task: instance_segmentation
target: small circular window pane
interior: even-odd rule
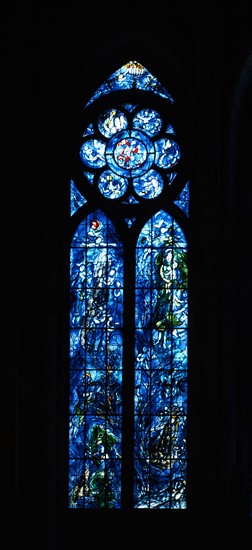
[[[137,194],[142,197],[147,198],[154,198],[160,194],[163,188],[163,181],[162,177],[159,173],[154,170],[149,170],[147,173],[139,178],[134,178],[133,183],[134,188]]]
[[[180,158],[180,149],[176,142],[167,138],[163,138],[155,142],[155,164],[161,168],[166,169],[171,167],[176,164]]]
[[[92,139],[85,142],[82,146],[80,150],[80,156],[83,163],[90,167],[97,168],[103,167],[106,163],[105,156],[105,149],[106,145],[102,140]]]
[[[162,120],[159,114],[155,110],[146,108],[138,112],[135,116],[133,120],[133,128],[144,131],[146,133],[151,137],[157,135],[160,130],[162,126]]]
[[[106,170],[100,175],[98,182],[98,187],[100,191],[106,198],[113,199],[117,198],[123,195],[127,188],[128,183],[127,179],[119,176],[110,170]]]
[[[138,176],[146,172],[153,162],[154,158],[154,148],[152,142],[146,135],[139,131],[125,131],[126,130],[117,134],[110,139],[106,149],[106,157],[109,167],[115,172],[122,176],[129,177]]]
[[[109,109],[99,116],[98,123],[98,127],[100,131],[105,137],[110,138],[116,133],[122,130],[127,128],[128,122],[126,116],[120,111],[116,109]]]

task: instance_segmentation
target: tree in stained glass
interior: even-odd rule
[[[130,501],[132,508],[186,508],[187,456],[188,288],[188,263],[189,181],[181,176],[179,168],[184,159],[172,118],[175,103],[170,94],[144,66],[136,61],[129,61],[104,82],[84,107],[85,124],[81,138],[75,177],[71,182],[71,220],[73,224],[70,253],[70,394],[69,435],[69,508],[106,509],[123,507],[125,502],[124,468],[131,462]],[[124,441],[133,432],[128,446]],[[131,407],[130,422],[126,417]]]

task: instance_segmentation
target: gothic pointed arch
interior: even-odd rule
[[[170,64],[140,42],[122,45],[106,65],[97,71],[82,104],[70,179],[70,248],[69,253],[70,273],[69,474],[68,507],[85,509],[186,509],[188,504],[188,374],[191,367],[190,334],[191,303],[190,299],[191,207],[193,137],[191,104],[174,63]]]

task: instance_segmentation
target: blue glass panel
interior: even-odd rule
[[[83,172],[87,179],[90,184],[93,184],[94,176],[94,174],[92,173],[88,173],[90,172],[83,171]]]
[[[127,111],[132,112],[136,107],[136,105],[134,104],[124,104],[124,107]]]
[[[153,136],[157,135],[162,127],[162,120],[160,116],[157,112],[152,109],[145,109],[138,112],[135,116],[133,120],[133,128],[137,128],[137,129],[145,131],[149,136]]]
[[[86,200],[81,194],[76,187],[72,179],[70,183],[71,184],[70,197],[70,215],[72,216],[81,206],[87,202]]]
[[[69,468],[69,508],[117,508],[121,506],[121,490],[122,400],[123,314],[123,252],[121,242],[112,223],[101,211],[97,210],[86,217],[76,230],[72,240],[70,259],[70,283],[71,291],[70,314],[70,383]]]
[[[121,130],[126,129],[128,125],[128,121],[124,114],[120,111],[116,109],[109,109],[100,115],[98,121],[98,127],[100,131],[105,137],[109,138],[113,135]]]
[[[116,174],[111,170],[106,170],[100,175],[98,182],[98,186],[102,194],[107,198],[114,199],[119,197],[124,194],[127,189],[128,185],[128,179],[121,177]]]
[[[112,170],[125,177],[136,176],[146,172],[150,167],[154,159],[154,148],[152,143],[147,136],[140,132],[132,130],[133,131],[124,131],[112,138],[108,144],[106,150],[106,157],[108,165],[110,166]]]
[[[138,204],[138,201],[131,195],[129,196],[125,199],[126,200],[122,202],[125,204]]]
[[[173,173],[167,174],[168,182],[169,180],[169,185],[173,182],[176,177],[177,173],[175,172],[171,172]]]
[[[165,211],[162,210],[157,212],[153,218],[146,223],[141,232],[141,238],[138,239],[138,247],[144,247],[150,246],[158,248],[161,244],[177,246],[181,248],[188,247],[182,230],[178,224],[171,217],[167,215]],[[139,268],[139,274],[141,271],[141,277],[147,281],[150,275],[145,273],[144,261]],[[146,254],[143,259],[146,261]]]
[[[180,208],[182,210],[188,215],[189,213],[189,182],[187,182],[179,197],[176,201],[174,201]]]
[[[91,167],[99,168],[105,165],[105,158],[104,154],[105,150],[105,144],[103,141],[96,139],[90,139],[92,140],[85,141],[80,150],[80,156],[83,163]]]
[[[151,92],[167,99],[171,103],[173,103],[173,98],[169,93],[159,82],[156,77],[151,74],[142,64],[136,61],[130,61],[114,72],[94,94],[86,105],[87,106],[101,96],[115,91],[129,89],[137,89]]]
[[[180,149],[178,145],[173,141],[167,138],[163,138],[155,142],[155,150],[156,154],[155,158],[155,162],[158,167],[165,168],[169,168],[173,166],[177,163],[180,158]]]
[[[92,122],[85,130],[83,133],[83,137],[94,134],[94,128]]]
[[[147,173],[138,178],[133,178],[133,185],[135,190],[138,195],[148,199],[153,198],[159,195],[163,188],[163,179],[161,175],[155,170],[149,170]]]
[[[167,133],[171,133],[175,135],[175,132],[172,125],[170,123],[167,125],[166,132]]]
[[[127,222],[128,227],[132,227],[133,224],[135,220],[135,218],[125,218],[126,224]]]
[[[186,431],[187,397],[187,360],[188,286],[187,243],[184,233],[174,218],[164,211],[160,211],[145,224],[139,236],[136,249],[135,355],[135,392],[134,396],[135,408],[135,459],[134,508],[186,508]]]

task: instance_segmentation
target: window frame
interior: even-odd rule
[[[185,156],[185,160],[183,165],[180,169],[182,173],[180,178],[178,178],[178,185],[171,192],[171,197],[177,193],[176,188],[180,185],[182,190],[184,185],[180,183],[183,182],[183,170],[187,169],[190,173],[191,165],[190,161],[190,169],[188,169],[188,161],[192,152],[192,133],[190,132],[188,133],[188,127],[186,127],[182,133],[183,137],[183,155]],[[184,97],[182,113],[178,114],[180,108],[180,104],[176,109],[173,115],[180,130],[181,132],[182,125],[181,120],[183,119],[183,115],[185,111],[185,99]],[[78,171],[71,171],[71,178],[75,183],[78,182],[78,187],[81,191],[83,188],[83,195],[86,197],[88,194],[86,187],[83,185],[78,176]],[[99,104],[104,107],[107,101],[107,98],[102,97],[100,101],[98,101],[98,108],[97,104],[91,105],[90,110],[91,111],[90,120],[92,119],[92,113],[99,109]],[[73,155],[73,166],[79,164],[79,146],[77,146]],[[174,203],[170,203],[167,207],[168,211],[178,213],[178,209]],[[113,209],[113,204],[110,206],[107,201],[104,201],[105,210],[109,213],[111,208]],[[80,210],[76,218],[81,219],[81,211],[88,211],[87,207],[85,204]],[[122,101],[125,95],[117,91],[116,94],[111,94],[120,98],[120,101]],[[149,215],[147,206],[146,211],[144,215],[144,211],[145,209],[143,204],[143,213],[142,217],[145,216],[147,221]],[[186,229],[189,250],[191,250],[190,238],[187,230]],[[128,486],[128,475],[125,475],[125,486]],[[181,102],[181,86],[182,85],[178,86],[179,92],[179,98]],[[128,504],[123,505],[123,509],[131,509],[131,506],[128,506]],[[118,66],[114,65],[114,70],[117,70],[123,63],[121,59],[121,65],[119,64]],[[189,116],[193,119],[193,108]],[[188,330],[188,336],[191,332],[191,328],[189,325]],[[146,64],[142,63],[149,69],[148,64],[148,58]],[[145,102],[147,102],[143,91],[142,97],[143,96]],[[188,372],[191,359],[191,357],[188,362]],[[188,316],[188,320],[192,317],[191,312]],[[105,80],[108,78],[109,72],[107,72]],[[154,205],[153,210],[158,209],[156,205]],[[102,209],[102,198],[101,201],[101,205],[98,206]],[[171,86],[167,85],[168,92]],[[182,212],[182,226],[183,224],[183,214]],[[188,96],[187,98],[187,107],[188,105]],[[190,147],[187,147],[188,143],[190,144]],[[135,222],[136,228],[138,222]],[[191,308],[191,299],[189,308]],[[162,85],[166,86],[162,81]],[[82,132],[83,130],[83,122],[82,124]],[[150,208],[148,204],[149,210],[151,210],[151,206]],[[177,81],[179,76],[176,76]],[[108,100],[111,101],[111,96]],[[187,114],[187,121],[188,119],[188,112]],[[134,206],[132,210],[134,211]],[[75,226],[77,223],[75,221]],[[132,232],[134,235],[134,230]],[[136,55],[133,57],[136,58]],[[122,96],[122,99],[119,97]],[[181,214],[178,215],[181,217]],[[190,287],[192,286],[190,283]],[[188,392],[189,394],[189,387]],[[174,87],[174,81],[173,84]],[[189,174],[188,177],[189,180]],[[141,222],[142,225],[142,219]],[[190,326],[190,320],[189,323]],[[189,381],[189,375],[188,378]],[[189,401],[190,404],[190,398]]]

